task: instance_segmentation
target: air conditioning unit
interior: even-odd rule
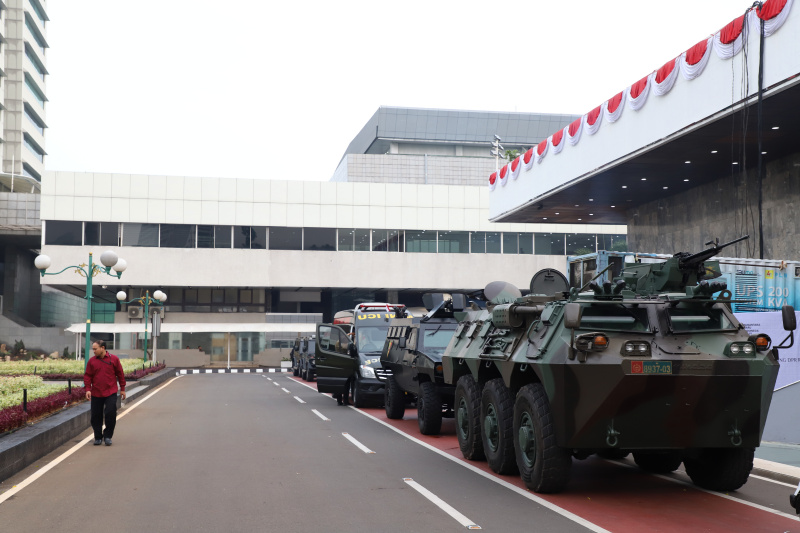
[[[151,318],[154,314],[158,313],[162,319],[163,319],[165,315],[165,311],[163,307],[150,307],[149,310],[149,314]]]
[[[142,307],[136,306],[131,306],[133,307],[128,307],[127,311],[129,319],[130,318],[141,318],[143,311]]]

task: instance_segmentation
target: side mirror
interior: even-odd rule
[[[564,316],[564,323],[566,328],[570,329],[574,329],[580,326],[582,315],[582,307],[577,303],[572,302],[565,305]]]
[[[398,347],[402,349],[405,349],[406,347],[406,338],[404,337],[400,337],[398,340]]]
[[[792,306],[782,306],[782,312],[783,326],[784,330],[789,331],[794,331],[796,328],[796,317],[795,312]]]

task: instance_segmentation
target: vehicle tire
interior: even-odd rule
[[[360,408],[365,406],[365,400],[361,391],[360,390],[360,378],[357,372],[352,380],[351,378],[351,402],[355,407]]]
[[[298,376],[299,374],[299,365],[296,365],[294,361],[292,361],[293,365],[292,363],[293,374],[294,376]]]
[[[687,473],[695,485],[712,491],[735,491],[746,483],[753,467],[754,449],[748,448],[727,449],[707,449],[702,451],[698,458],[685,458],[684,465]]]
[[[682,462],[682,457],[680,454],[673,452],[649,453],[642,453],[634,452],[633,457],[635,462],[642,470],[653,473],[661,474],[665,474],[673,472],[678,469]]]
[[[606,449],[598,452],[597,453],[598,456],[604,459],[611,460],[620,460],[626,458],[630,453],[617,449]]]
[[[402,419],[405,411],[405,400],[403,392],[397,383],[394,377],[390,375],[387,379],[385,386],[385,390],[384,399],[386,416],[390,419]]]
[[[478,385],[470,374],[460,377],[457,383],[454,400],[456,424],[456,431],[460,449],[465,459],[472,460],[481,460],[485,459],[480,429],[480,391]]]
[[[420,384],[420,391],[417,400],[418,422],[420,433],[424,435],[437,435],[441,432],[442,418],[442,404],[440,396],[434,383],[428,381]]]
[[[308,370],[307,368],[303,368],[301,374],[302,377],[304,381],[309,381],[308,376]]]
[[[481,396],[480,418],[481,422],[481,436],[485,455],[490,468],[497,474],[512,474],[518,472],[516,463],[513,426],[514,400],[510,391],[505,385],[500,377],[487,382],[484,386]]]
[[[565,488],[570,478],[572,460],[570,450],[555,445],[555,430],[549,404],[543,387],[539,382],[523,386],[518,393],[514,405],[513,426],[515,458],[521,477],[527,488],[538,493],[557,493]]]

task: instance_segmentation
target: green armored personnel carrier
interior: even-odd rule
[[[554,271],[537,274],[532,282],[532,294],[524,297],[511,285],[495,281],[486,287],[487,308],[466,311],[442,359],[444,381],[456,386],[454,399],[458,441],[463,455],[470,460],[485,458],[496,473],[519,473],[529,489],[547,494],[564,490],[569,480],[572,461],[596,454],[608,458],[621,458],[630,453],[641,469],[662,474],[676,470],[682,463],[695,485],[712,490],[732,491],[746,483],[760,442],[779,367],[779,349],[792,346],[796,315],[790,306],[783,307],[784,329],[791,331],[779,347],[765,334],[749,334],[730,311],[731,293],[716,278],[719,274],[718,264],[709,260],[730,242],[695,254],[679,253],[664,262],[629,265],[618,279],[568,291],[565,277]],[[540,286],[549,286],[556,291],[537,291]]]

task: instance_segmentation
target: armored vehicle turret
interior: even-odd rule
[[[384,405],[387,417],[391,419],[400,419],[404,416],[406,404],[412,402],[416,404],[419,428],[422,434],[439,434],[443,417],[453,417],[454,387],[443,381],[441,358],[457,327],[456,312],[463,311],[466,299],[463,294],[428,293],[422,296],[428,312],[423,316],[412,318],[401,312],[390,323],[389,331],[381,356],[381,367],[376,370],[377,377],[385,383]]]
[[[523,296],[511,285],[495,281],[485,288],[487,308],[466,311],[442,359],[444,382],[456,386],[454,401],[458,441],[463,455],[469,459],[485,458],[496,473],[519,472],[528,489],[549,494],[563,490],[568,485],[572,460],[596,454],[613,459],[630,454],[641,469],[659,473],[675,471],[682,462],[693,483],[706,489],[724,491],[736,490],[746,482],[753,465],[754,448],[759,446],[779,367],[779,349],[791,346],[796,322],[793,308],[783,307],[784,329],[791,331],[778,347],[766,334],[748,333],[731,311],[731,293],[714,279],[714,263],[708,260],[727,245],[714,245],[698,254],[678,254],[660,264],[632,265],[619,278],[570,290],[564,276],[562,286],[553,292]]]

